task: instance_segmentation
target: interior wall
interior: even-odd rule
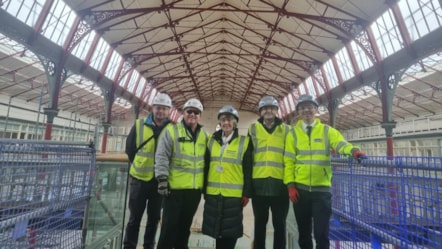
[[[40,114],[38,116],[39,106],[34,103],[18,98],[10,98],[10,96],[0,93],[0,117],[6,117],[11,120],[24,120],[37,123],[44,124],[46,123],[46,116],[43,108],[48,107],[43,105],[42,105],[40,109]],[[79,115],[74,114],[76,113],[66,112],[60,110],[57,115],[54,119],[54,125],[57,125],[65,127],[74,127],[74,124],[76,129],[80,129],[87,130],[91,124],[96,124],[100,121],[98,119]]]
[[[218,124],[218,120],[217,118],[218,112],[220,108],[206,108],[201,118],[201,122],[200,123],[205,126],[204,127],[207,132],[211,134],[215,131]],[[258,115],[255,113],[240,111],[239,112],[239,119],[238,126],[239,134],[243,135],[247,135],[247,131],[250,124],[254,122],[258,119]]]

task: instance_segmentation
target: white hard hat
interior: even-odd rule
[[[270,96],[264,96],[260,101],[259,103],[259,107],[258,108],[260,112],[262,108],[268,106],[272,106],[277,108],[278,110],[279,108],[278,102],[274,97]]]
[[[300,105],[303,103],[311,103],[315,105],[317,107],[319,106],[318,102],[310,95],[305,94],[303,95],[302,95],[297,99],[296,110],[298,110]]]
[[[224,106],[219,110],[218,115],[218,120],[222,114],[230,114],[234,116],[237,121],[239,121],[239,116],[238,112],[234,107],[229,105],[226,105]]]
[[[172,106],[172,101],[170,97],[166,94],[164,93],[159,93],[154,99],[152,103],[152,105],[158,105],[165,106],[171,108]]]
[[[201,102],[197,99],[195,98],[191,98],[193,99],[189,99],[185,104],[184,103],[183,110],[190,107],[193,107],[197,109],[201,112],[203,112],[203,106]]]

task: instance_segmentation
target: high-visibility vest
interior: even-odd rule
[[[249,131],[254,147],[254,152],[253,179],[270,177],[282,180],[284,175],[284,166],[283,159],[285,142],[285,138],[289,131],[289,127],[285,124],[279,124],[271,134],[267,132],[264,126],[259,121],[250,125]]]
[[[136,133],[137,137],[136,142],[136,146],[137,148],[146,140],[150,139],[142,148],[138,150],[132,163],[129,172],[131,176],[140,180],[147,181],[151,180],[154,176],[154,166],[155,144],[155,140],[153,137],[153,130],[149,127],[144,124],[144,119],[137,119],[135,123],[136,127]]]
[[[223,148],[213,137],[209,139],[209,144],[208,148],[211,153],[210,162],[210,166],[208,174],[208,180],[206,193],[212,195],[221,195],[225,197],[242,197],[244,181],[244,177],[242,163],[243,158],[249,142],[249,137],[242,136],[238,136]]]
[[[171,189],[202,189],[204,180],[204,155],[205,155],[208,137],[206,133],[203,129],[200,130],[195,141],[182,124],[180,123],[174,125],[169,125],[166,127],[171,135],[173,143],[173,151],[168,180]]]
[[[287,142],[285,152],[286,169],[284,179],[284,183],[299,183],[307,186],[318,187],[330,187],[332,179],[331,156],[331,149],[335,149],[339,154],[351,154],[351,150],[355,147],[350,143],[345,140],[341,133],[332,127],[322,124],[319,119],[316,119],[316,123],[311,132],[310,138],[303,129],[302,125],[303,121],[301,119],[287,136]]]

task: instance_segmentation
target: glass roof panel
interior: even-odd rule
[[[376,20],[371,26],[377,46],[379,49],[382,58],[385,58],[398,51],[404,47],[403,45],[404,43],[396,22],[395,21],[394,16],[391,10],[389,10]]]
[[[110,61],[106,70],[105,75],[107,77],[110,79],[114,79],[115,77],[121,61],[122,59],[121,55],[119,55],[119,53],[114,50],[112,52],[112,57],[111,55]]]
[[[346,47],[345,47],[339,51],[335,56],[338,65],[338,69],[344,81],[345,81],[355,76],[355,71],[352,64]]]
[[[399,1],[398,5],[401,12],[410,35],[412,41],[416,40],[422,37],[432,31],[440,27],[442,22],[442,11],[440,1],[436,0],[403,0]]]
[[[101,70],[102,67],[105,59],[110,50],[110,47],[107,42],[106,42],[100,37],[99,41],[98,41],[97,45],[94,49],[94,53],[89,64],[89,65],[98,70]]]
[[[331,59],[329,59],[323,66],[325,74],[326,74],[325,77],[327,77],[327,78],[330,88],[333,88],[339,85],[339,84],[335,69],[333,65],[333,63]]]
[[[316,90],[315,89],[313,85],[314,84],[311,78],[312,77],[307,78],[305,81],[305,85],[307,86],[309,94],[313,96],[317,96]]]
[[[355,56],[356,61],[360,70],[363,71],[373,66],[373,64],[369,57],[366,54],[366,53],[356,42],[352,41],[351,40],[350,45],[351,47]]]
[[[137,88],[135,92],[134,93],[137,97],[141,98],[141,94],[143,93],[143,88],[144,90],[147,84],[147,81],[143,78],[141,78]]]
[[[45,2],[45,0],[29,0],[19,1],[16,0],[12,1],[3,1],[3,6],[1,7],[13,16],[14,16],[19,20],[25,23],[29,26],[34,27],[40,13]]]
[[[71,29],[76,16],[75,12],[61,0],[56,0],[53,4],[48,14],[45,19],[45,22],[43,26],[42,35],[43,35],[52,41],[61,46],[63,46],[65,42],[66,37],[69,33]]]
[[[95,31],[91,31],[84,37],[80,40],[78,42],[72,51],[72,54],[76,56],[80,59],[84,61],[85,60],[91,45],[96,35],[97,35]]]

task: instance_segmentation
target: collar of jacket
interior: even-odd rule
[[[279,125],[282,124],[282,120],[277,117],[275,117],[274,123],[274,127]],[[259,121],[262,125],[266,126],[264,125],[264,121],[263,117],[261,117],[258,119],[258,123]]]
[[[144,123],[149,126],[156,126],[156,124],[154,124],[153,119],[153,114],[151,113],[145,118]],[[170,122],[169,118],[166,118],[166,119],[163,126],[165,126]]]
[[[221,145],[223,144],[222,137],[222,129],[219,130],[213,133],[213,138]],[[236,128],[232,131],[234,132],[230,140],[229,139],[229,143],[237,137],[238,137],[238,128]]]
[[[188,130],[192,135],[193,133],[189,126],[185,124],[184,120],[181,120],[181,124],[186,128],[184,129]],[[198,132],[202,127],[203,126],[198,123],[196,128],[194,136],[195,135],[198,133]]]

